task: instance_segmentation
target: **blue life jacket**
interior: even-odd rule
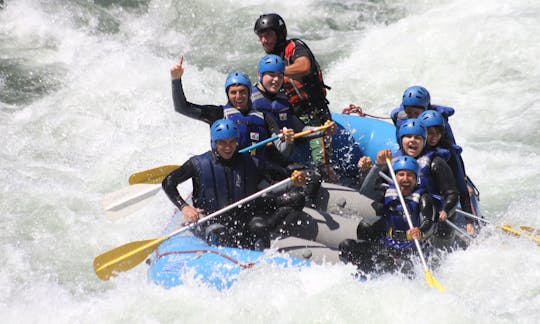
[[[240,154],[237,158],[240,160],[231,167],[227,167],[217,162],[213,157],[211,151],[191,158],[197,171],[200,181],[200,186],[198,189],[198,197],[194,197],[194,206],[205,210],[205,213],[209,214],[216,211],[257,191],[257,169],[252,158],[246,154]]]
[[[288,98],[284,93],[280,92],[275,95],[274,100],[272,100],[266,97],[257,86],[253,86],[251,91],[252,91],[251,99],[254,110],[255,109],[269,115],[273,117],[279,125],[280,129],[284,127],[293,128],[290,124],[291,111],[290,110]]]
[[[386,191],[384,199],[385,210],[384,215],[387,225],[387,236],[381,239],[383,243],[397,249],[414,248],[415,244],[411,237],[406,236],[406,231],[410,229],[404,210],[399,198],[396,187],[392,183]],[[420,215],[420,200],[422,195],[425,191],[423,187],[418,187],[415,191],[409,195],[404,197],[405,202],[414,227],[419,227],[421,222]]]
[[[431,163],[433,159],[437,156],[441,157],[447,162],[451,154],[448,150],[441,148],[433,148],[435,149],[430,149],[424,152],[421,156],[416,159],[419,165],[419,183],[421,187],[425,188],[426,191],[433,195],[439,194],[439,189],[436,185],[433,180],[433,176],[431,173]]]
[[[465,172],[461,156],[462,148],[458,145],[452,144],[449,150],[452,158],[452,162],[455,164],[453,169],[455,169],[456,175],[455,173],[456,184],[459,192],[467,192],[468,190],[467,186],[467,182],[465,178]]]
[[[227,104],[224,108],[224,117],[235,122],[239,130],[239,150],[257,143],[258,142],[267,139],[269,136],[266,126],[263,113],[259,111],[252,109],[246,114],[244,114],[237,109]],[[264,153],[265,149],[264,146],[251,151],[251,155],[255,155],[260,159],[264,159]]]

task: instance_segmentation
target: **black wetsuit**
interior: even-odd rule
[[[291,224],[295,223],[296,212],[302,209],[304,204],[303,197],[293,190],[279,196],[269,192],[265,197],[261,197],[206,222],[195,228],[194,233],[211,244],[252,248],[263,248],[268,247],[270,230],[277,226],[276,231],[282,230],[279,223],[282,219]],[[175,206],[182,209],[187,203],[177,190],[178,185],[191,178],[193,187],[193,205],[197,207],[204,205],[204,202],[200,201],[202,180],[196,166],[196,162],[191,158],[180,167],[169,174],[164,180],[162,184],[163,189]],[[245,183],[243,187],[255,188],[268,173],[274,178],[284,179],[289,175],[290,171],[283,168],[266,167],[267,164],[261,165],[250,164],[249,168],[257,168],[250,171],[251,176],[240,179]],[[233,169],[242,169],[245,161],[238,152],[230,160],[221,159],[217,154],[210,152],[211,156],[214,161],[224,167],[228,178],[227,182],[229,187],[234,182],[232,178]],[[232,190],[216,189],[221,194],[229,193],[228,204],[233,203],[234,199],[230,197]],[[255,243],[261,239],[265,242],[263,246],[254,246]],[[200,172],[213,172],[210,170],[203,170]],[[207,210],[208,214],[216,210]],[[247,192],[244,194],[248,195],[255,192]],[[218,234],[214,233],[217,228]]]

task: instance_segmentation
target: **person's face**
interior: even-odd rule
[[[439,143],[442,137],[442,134],[439,128],[437,127],[431,126],[433,127],[428,127],[427,132],[427,141],[428,145],[432,147],[436,147]]]
[[[226,160],[231,159],[235,152],[238,145],[238,143],[236,138],[228,138],[226,139],[216,140],[216,148],[217,154]]]
[[[416,177],[415,173],[409,170],[398,170],[396,173],[396,179],[400,189],[403,195],[406,196],[410,194],[414,191],[416,184]]]
[[[408,118],[418,118],[418,117],[421,113],[425,111],[423,108],[416,107],[412,106],[405,106],[404,109],[406,113]]]
[[[406,154],[415,158],[419,156],[422,151],[424,147],[424,138],[418,135],[406,135],[402,137],[402,146],[403,150]]]
[[[249,95],[249,90],[246,86],[242,85],[232,85],[228,87],[227,92],[228,98],[232,106],[236,108],[241,111],[245,111],[248,109]]]
[[[276,94],[280,89],[283,83],[284,76],[283,73],[279,72],[268,72],[264,73],[262,78],[262,82],[261,82],[264,88],[267,91],[272,94]]]
[[[277,35],[275,31],[273,30],[268,29],[259,33],[258,36],[261,43],[265,52],[267,53],[271,53],[274,49],[277,44]]]

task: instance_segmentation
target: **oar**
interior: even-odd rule
[[[469,213],[459,210],[455,211],[466,217],[484,222],[495,226],[501,229],[506,232],[510,233],[517,236],[522,236],[530,239],[536,241],[539,245],[540,243],[540,237],[535,237],[523,232],[513,228],[509,225],[506,224],[500,225],[495,224],[485,219]],[[533,228],[526,226],[522,226],[524,227],[519,227],[522,228]]]
[[[283,135],[281,132],[281,134],[277,134],[270,137],[262,141],[256,143],[243,149],[239,150],[239,153],[245,153],[265,145],[278,139],[284,136]]]
[[[466,243],[469,243],[475,239],[469,234],[447,219],[446,218],[444,222],[455,230],[459,235],[457,236],[463,240],[467,239],[469,241]]]
[[[162,182],[165,176],[166,176],[173,171],[180,167],[180,165],[164,165],[151,169],[142,171],[132,174],[129,178],[129,185],[140,184],[157,184]]]
[[[124,272],[134,267],[146,259],[149,254],[156,249],[158,245],[171,237],[188,230],[201,223],[226,212],[260,196],[268,192],[285,185],[291,182],[296,173],[293,173],[293,176],[285,179],[260,191],[242,199],[200,219],[195,223],[193,223],[169,234],[161,237],[147,240],[131,242],[110,250],[100,255],[95,258],[93,264],[96,275],[103,280],[107,280],[118,272]]]
[[[444,291],[444,289],[440,283],[434,278],[429,269],[425,260],[425,258],[418,240],[414,239],[415,244],[421,259],[425,272],[426,277],[426,281],[431,288],[436,287],[440,291]],[[388,166],[390,173],[399,197],[401,203],[407,219],[408,224],[411,229],[413,228],[413,224],[406,204],[402,194],[390,161],[390,159],[386,158],[386,162]]]
[[[293,136],[294,139],[297,139],[316,132],[320,131],[325,130],[331,126],[333,125],[331,124],[327,124],[329,125],[324,125],[313,128],[303,131],[296,133]],[[271,142],[266,145],[270,146],[274,143]]]
[[[135,184],[105,195],[102,201],[102,206],[108,218],[112,220],[116,220],[132,213],[141,208],[149,198],[153,197],[161,188],[161,184]]]

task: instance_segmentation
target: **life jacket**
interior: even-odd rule
[[[332,89],[324,83],[321,69],[312,52],[306,44],[301,39],[289,39],[285,47],[283,58],[286,64],[289,65],[293,63],[292,61],[297,44],[303,45],[307,49],[311,63],[310,72],[309,74],[304,76],[299,80],[291,78],[285,78],[283,88],[288,97],[290,103],[293,107],[301,103],[309,100],[310,98],[315,101],[326,101],[327,89]]]
[[[263,113],[259,111],[252,109],[246,114],[244,114],[237,109],[229,105],[224,106],[224,118],[235,122],[239,131],[239,149],[241,149],[252,145],[260,141],[267,139],[269,136],[267,131]],[[262,147],[251,151],[251,155],[257,156],[260,159],[264,159],[264,146]]]
[[[387,233],[386,237],[382,238],[383,243],[397,249],[413,248],[415,244],[411,237],[406,234],[406,231],[410,229],[403,207],[400,201],[396,187],[392,183],[386,191],[384,199],[385,210],[384,215],[387,225]],[[415,191],[409,195],[404,197],[405,202],[414,227],[419,227],[421,222],[420,215],[420,200],[422,195],[425,191],[425,189],[419,186]]]
[[[462,148],[456,144],[452,144],[449,149],[450,154],[452,158],[453,163],[455,164],[453,169],[455,170],[456,174],[455,173],[456,184],[459,192],[464,192],[468,191],[466,178],[465,171],[462,158],[461,159]]]
[[[424,154],[416,159],[419,165],[419,185],[436,198],[435,196],[439,194],[439,188],[436,187],[431,172],[431,163],[433,159],[437,156],[441,157],[447,162],[451,154],[448,150],[441,148],[436,148],[430,149],[424,152]]]
[[[236,157],[239,161],[230,167],[224,165],[216,161],[211,152],[206,153],[192,157],[192,159],[200,181],[198,191],[198,197],[194,198],[194,206],[205,210],[205,213],[209,214],[245,197],[257,191],[257,169],[253,161],[249,155],[245,154],[240,154]]]
[[[251,99],[253,108],[266,114],[274,117],[280,128],[286,127],[289,128],[293,128],[290,124],[291,112],[287,96],[283,92],[279,92],[274,96],[273,100],[267,97],[257,86],[253,86],[251,93]]]

